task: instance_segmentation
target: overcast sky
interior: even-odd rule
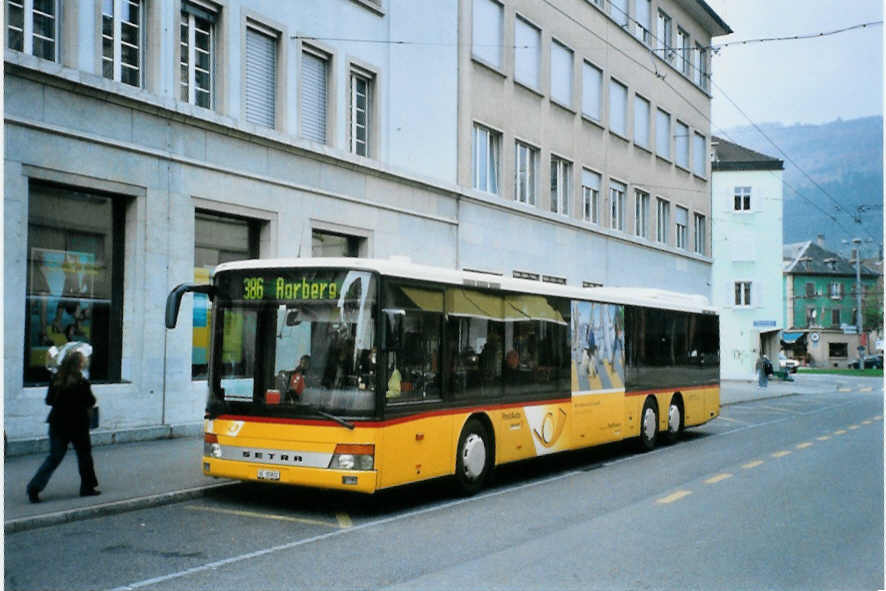
[[[755,122],[817,123],[883,114],[883,26],[879,25],[817,39],[786,41],[724,47],[712,59],[713,86],[712,121],[713,131],[749,124],[748,117]],[[862,23],[883,20],[883,0],[706,0],[709,4],[733,30],[733,34],[713,39],[713,43],[824,32]],[[726,96],[737,104],[747,116],[742,115],[729,101]]]

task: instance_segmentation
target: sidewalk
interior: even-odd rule
[[[7,458],[4,467],[4,510],[5,532],[9,533],[71,521],[170,503],[201,496],[213,488],[232,485],[234,481],[220,480],[204,476],[201,469],[202,436],[124,443],[94,447],[93,454],[102,495],[94,497],[79,498],[79,478],[75,453],[71,448],[41,495],[42,503],[30,504],[26,494],[26,485],[47,455],[40,453]],[[725,405],[803,393],[834,391],[836,382],[843,380],[834,376],[825,379],[794,374],[794,382],[770,381],[767,388],[762,389],[750,381],[724,380],[721,384],[721,404]]]

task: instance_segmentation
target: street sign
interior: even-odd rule
[[[849,335],[858,334],[857,327],[854,325],[844,325],[846,324],[842,325],[841,326],[843,333],[844,334]]]

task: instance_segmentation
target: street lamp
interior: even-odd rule
[[[856,298],[857,302],[856,317],[856,322],[857,332],[859,339],[859,344],[857,348],[858,358],[858,368],[863,370],[864,366],[862,359],[861,335],[863,330],[862,319],[862,296],[860,276],[861,254],[860,250],[862,239],[854,237],[851,241],[855,246],[856,283]]]

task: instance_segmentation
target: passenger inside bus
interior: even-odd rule
[[[286,400],[289,402],[295,402],[299,400],[305,388],[305,375],[310,368],[310,356],[304,354],[300,359],[298,364],[294,370],[290,373],[288,387],[286,390]]]

